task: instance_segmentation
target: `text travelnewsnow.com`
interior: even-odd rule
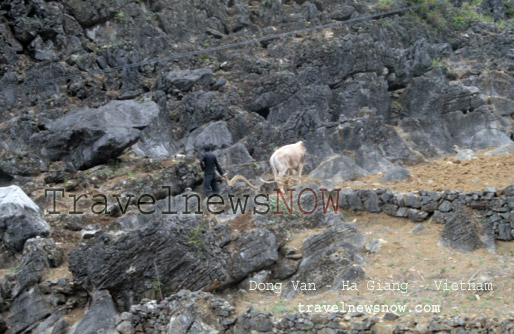
[[[389,312],[402,314],[409,313],[440,313],[441,309],[439,304],[418,304],[411,307],[405,304],[351,304],[343,302],[331,304],[308,304],[298,303],[298,312],[303,313],[357,313],[387,313]]]
[[[322,208],[324,214],[330,211],[336,213],[338,212],[339,198],[340,189],[329,190],[321,188],[318,194],[314,189],[306,187],[301,190],[289,189],[284,193],[278,189],[274,189],[274,193],[236,196],[232,194],[225,195],[213,194],[204,199],[204,208],[199,194],[189,193],[181,195],[183,204],[180,211],[176,209],[177,205],[172,205],[172,195],[171,186],[161,186],[167,194],[159,196],[162,200],[157,201],[154,195],[145,193],[139,196],[131,194],[113,194],[107,195],[99,193],[91,195],[86,194],[66,193],[64,188],[55,188],[45,189],[45,198],[49,198],[53,201],[47,214],[61,214],[57,207],[58,203],[65,206],[66,213],[78,215],[83,214],[86,205],[93,214],[102,214],[109,215],[111,210],[115,210],[122,214],[126,213],[130,205],[134,205],[141,214],[154,214],[157,206],[161,214],[203,214],[205,209],[209,214],[238,213],[244,214],[251,208],[254,214],[265,215],[269,213],[278,215],[285,214],[297,214],[310,215]],[[302,199],[310,196],[314,199],[307,204],[302,203]]]

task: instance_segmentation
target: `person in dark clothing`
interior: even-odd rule
[[[204,172],[203,187],[204,195],[208,196],[212,193],[219,193],[219,187],[217,181],[215,170],[217,170],[221,176],[224,176],[225,174],[219,164],[215,155],[211,151],[210,145],[204,146],[204,153],[202,154],[200,163],[201,167]]]

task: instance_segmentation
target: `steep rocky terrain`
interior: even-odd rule
[[[0,334],[177,333],[386,333],[435,332],[451,333],[514,332],[513,296],[514,250],[514,172],[514,0],[441,1],[409,10],[394,10],[424,3],[420,0],[337,1],[327,0],[213,0],[208,1],[120,0],[80,1],[4,0],[0,6]],[[273,184],[263,184],[259,177],[269,177],[268,157],[277,147],[303,139],[307,150],[304,184],[295,188],[294,207],[277,199]],[[204,144],[210,143],[229,176],[243,175],[260,188],[257,192],[240,183],[222,187],[223,195],[250,196],[247,213],[235,212],[231,198],[208,208],[201,198],[202,173],[197,159]],[[413,312],[394,310],[332,312],[326,308],[343,302],[358,305],[440,305],[441,311]],[[439,290],[425,281],[445,280],[494,285],[491,291]],[[370,291],[369,281],[410,283],[408,291]],[[337,213],[315,204],[329,196],[340,206]],[[305,311],[299,304],[325,305],[319,313]],[[317,288],[298,290],[294,282],[311,283]],[[280,291],[254,291],[257,283]],[[358,290],[344,290],[346,282],[356,284]]]

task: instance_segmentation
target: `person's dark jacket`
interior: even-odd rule
[[[202,169],[205,173],[206,174],[214,174],[215,172],[215,168],[217,169],[220,175],[223,175],[224,173],[217,160],[216,156],[211,152],[204,152],[202,155],[200,164]]]

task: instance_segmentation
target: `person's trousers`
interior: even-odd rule
[[[212,193],[219,193],[219,187],[217,181],[216,174],[212,174],[210,173],[208,174],[204,174],[203,185],[203,191],[205,196],[209,196]]]

